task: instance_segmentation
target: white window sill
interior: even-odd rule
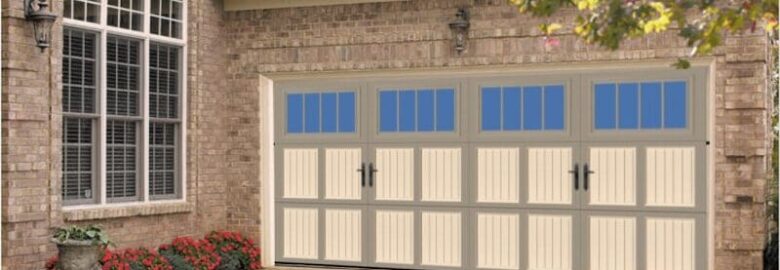
[[[126,217],[159,215],[183,213],[190,212],[194,210],[193,204],[182,201],[174,202],[144,203],[128,203],[118,204],[96,205],[85,206],[63,207],[63,216],[65,221],[75,221],[94,220],[118,218]]]

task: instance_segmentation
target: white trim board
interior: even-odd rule
[[[239,11],[248,10],[271,9],[318,6],[335,5],[344,5],[368,3],[403,1],[408,1],[406,0],[226,0],[223,7],[225,11]]]

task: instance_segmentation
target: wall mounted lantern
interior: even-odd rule
[[[46,0],[25,0],[25,18],[33,23],[34,30],[34,34],[36,41],[36,46],[42,49],[49,47],[51,39],[50,38],[52,25],[58,16],[51,11],[50,3]]]
[[[466,39],[468,34],[468,30],[470,25],[469,19],[469,15],[468,11],[464,8],[459,8],[456,14],[456,18],[453,22],[449,23],[449,27],[453,32],[454,36],[455,50],[459,54],[466,50]]]

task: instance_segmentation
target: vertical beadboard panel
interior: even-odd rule
[[[461,200],[461,148],[422,148],[421,155],[422,162],[421,167],[421,185],[422,201],[454,201],[456,202]]]
[[[317,259],[318,255],[318,211],[314,208],[285,208],[283,211],[284,226],[283,230],[284,252],[283,256],[286,258],[312,259]]]
[[[691,270],[695,269],[695,220],[691,219],[661,218],[647,218],[647,270],[664,270],[668,269],[683,270]]]
[[[573,255],[572,257],[573,246],[572,217],[564,215],[529,215],[528,222],[528,257],[529,269],[540,270],[571,270],[573,265]]]
[[[479,268],[502,269],[519,269],[519,229],[518,222],[519,218],[517,214],[487,214],[479,213],[477,220],[477,252],[478,260],[477,264]]]
[[[377,170],[375,182],[376,200],[395,200],[408,201],[413,200],[414,168],[414,148],[376,148],[376,168]]]
[[[283,163],[284,169],[284,198],[317,198],[318,194],[318,150],[314,148],[312,149],[284,149],[284,158]]]
[[[360,261],[362,248],[362,227],[361,210],[341,209],[325,209],[325,259],[329,260],[350,261]]]
[[[695,200],[695,147],[648,147],[646,155],[647,159],[646,163],[647,189],[647,205],[652,206],[694,206]]]
[[[461,233],[461,213],[437,212],[423,212],[421,219],[422,226],[421,231],[422,238],[421,241],[422,264],[436,266],[452,266],[456,267],[461,265],[461,248],[462,244]]]
[[[528,153],[528,159],[529,203],[558,204],[570,204],[572,201],[572,189],[573,187],[572,176],[569,172],[572,168],[572,148],[529,148]]]
[[[623,148],[609,148],[595,147],[590,149],[590,161],[591,169],[594,173],[590,175],[590,183],[589,192],[591,205],[636,205],[636,148],[631,147]]]
[[[361,174],[358,170],[362,161],[360,148],[351,148],[347,149],[325,149],[325,197],[329,199],[361,200]]]
[[[404,264],[414,264],[414,216],[412,211],[383,211],[376,211],[376,262],[381,263]]]
[[[636,219],[632,217],[597,217],[595,216],[590,218],[589,229],[589,246],[590,254],[589,258],[591,270],[632,270],[637,268],[636,257]]]
[[[478,201],[483,202],[508,203],[518,202],[519,162],[519,148],[479,148],[477,153],[478,171],[477,181]]]

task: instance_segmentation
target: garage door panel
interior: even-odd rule
[[[694,147],[647,147],[645,162],[646,162],[647,202],[647,206],[678,207],[691,207],[695,205],[696,178],[696,152]]]
[[[283,209],[282,220],[282,239],[284,240],[282,256],[285,258],[298,259],[318,259],[319,227],[319,216],[317,208],[303,208],[291,207]]]
[[[422,147],[421,152],[421,201],[448,202],[456,202],[461,201],[461,191],[463,170],[462,169],[462,148],[434,148]]]
[[[646,248],[647,270],[677,269],[684,270],[691,270],[696,269],[696,220],[692,218],[651,217],[646,218],[646,232],[647,244]]]
[[[283,198],[315,199],[318,197],[319,165],[319,157],[317,148],[288,148],[283,150]]]
[[[328,208],[324,210],[325,217],[324,222],[325,229],[325,245],[324,256],[326,260],[358,262],[362,260],[363,242],[363,211],[360,209],[348,209]]]
[[[375,211],[375,262],[383,264],[398,264],[409,265],[414,263],[415,245],[415,216],[414,211],[410,211],[383,209],[379,209]]]
[[[528,242],[528,269],[545,270],[557,270],[572,269],[575,258],[574,253],[575,237],[573,229],[574,218],[573,215],[559,214],[554,215],[533,213],[528,216],[527,236]]]
[[[520,170],[520,164],[519,147],[477,147],[477,201],[483,203],[519,203]]]
[[[375,175],[374,188],[375,200],[380,201],[410,201],[414,200],[415,164],[414,148],[410,147],[379,147],[375,148],[376,168],[377,171]]]
[[[587,255],[589,270],[630,270],[637,269],[637,249],[638,245],[637,224],[637,218],[632,216],[617,216],[596,215],[587,217],[587,229],[585,233],[587,238]]]
[[[491,269],[519,269],[520,265],[520,242],[521,241],[519,222],[520,224],[520,215],[516,213],[503,213],[483,212],[477,214],[476,239],[477,267]]]
[[[459,267],[462,263],[462,233],[463,225],[461,212],[452,212],[430,211],[423,210],[421,214],[421,264],[425,266],[452,267]]]
[[[527,151],[527,160],[528,204],[548,204],[569,205],[573,203],[573,194],[574,190],[573,177],[572,173],[570,172],[573,168],[573,151],[572,147],[530,147]]]
[[[362,148],[325,148],[325,199],[350,200],[359,200],[362,198],[361,177],[361,172],[357,170],[361,168],[362,158]]]
[[[636,205],[637,171],[637,147],[616,147],[607,146],[603,147],[589,147],[589,163],[591,172],[589,176],[588,201],[588,205],[629,206]]]

